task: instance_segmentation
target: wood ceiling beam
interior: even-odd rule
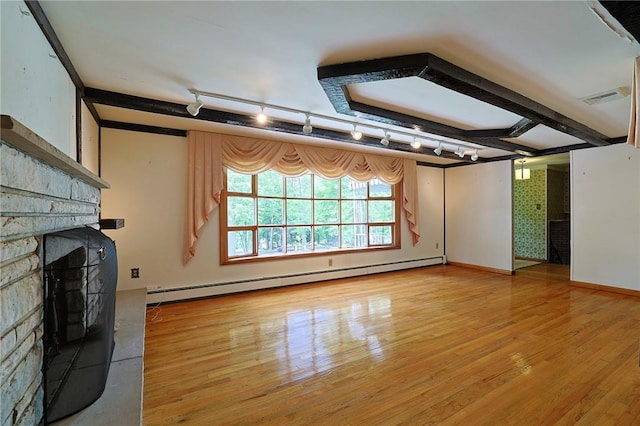
[[[318,80],[334,108],[337,112],[354,116],[358,115],[374,121],[410,128],[420,127],[423,131],[488,147],[500,149],[528,156],[538,155],[538,150],[519,144],[502,140],[501,138],[516,138],[540,124],[571,135],[595,146],[608,145],[607,137],[598,132],[520,94],[465,70],[428,53],[422,53],[317,67]],[[349,86],[354,84],[402,78],[418,77],[524,117],[508,129],[478,130],[465,130],[433,121],[353,101],[349,92]]]
[[[85,102],[91,102],[97,104],[172,116],[206,121],[299,135],[299,136],[320,138],[357,145],[432,156],[436,156],[432,149],[423,147],[416,150],[409,145],[391,141],[388,146],[382,146],[378,137],[363,136],[359,141],[354,140],[349,133],[315,126],[311,135],[304,134],[301,123],[294,123],[278,120],[271,120],[265,125],[258,124],[253,116],[201,107],[199,114],[195,117],[188,113],[185,104],[164,101],[92,88],[85,88],[84,97]],[[472,161],[466,157],[461,159],[453,153],[443,151],[440,157],[460,162],[469,163]],[[484,159],[480,158],[476,162],[484,162]],[[138,126],[137,129],[142,129],[146,126]]]

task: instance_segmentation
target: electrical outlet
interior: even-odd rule
[[[139,270],[139,268],[131,268],[131,277],[132,279],[136,279],[140,277]]]
[[[328,266],[333,266],[333,259],[329,258],[331,259],[328,259]]]

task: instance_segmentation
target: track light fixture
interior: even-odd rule
[[[386,131],[383,137],[380,141],[381,144],[386,147],[387,146],[389,145],[390,139],[390,134],[387,132]]]
[[[362,131],[357,128],[361,127],[380,130],[385,134],[379,143],[387,147],[391,139],[390,130],[378,126],[365,123],[356,123],[351,120],[343,118],[324,115],[282,106],[210,92],[198,91],[190,88],[189,92],[195,96],[195,101],[186,106],[187,111],[193,116],[197,116],[204,103],[198,98],[203,96],[232,102],[244,105],[253,105],[260,108],[260,112],[255,116],[256,122],[262,125],[267,123],[268,118],[264,111],[267,108],[295,114],[303,114],[305,118],[302,127],[302,133],[310,135],[313,131],[313,127],[311,124],[312,117],[327,121],[352,125],[353,129],[350,133],[353,139],[358,141],[362,139],[363,135]],[[420,128],[415,127],[413,132],[409,132],[393,129],[394,136],[399,135],[413,138],[411,145],[414,149],[418,149],[423,145],[417,138],[438,142],[438,147],[433,150],[436,155],[441,155],[443,150],[442,141],[426,135],[416,135],[416,132],[421,132]],[[464,152],[460,144],[456,153],[460,158],[464,157]],[[470,158],[475,161],[473,154]]]
[[[260,112],[258,113],[256,117],[256,121],[260,124],[264,124],[266,123],[268,118],[266,114],[264,112],[264,106],[261,106],[260,108]]]
[[[312,133],[313,129],[313,128],[311,124],[311,120],[309,114],[306,114],[305,122],[302,129],[303,131],[303,133],[308,134]]]
[[[479,156],[478,153],[478,151],[477,148],[471,156],[470,159],[473,161],[477,161]]]
[[[355,140],[360,140],[362,137],[362,132],[358,130],[357,129],[357,125],[355,124],[353,124],[353,130],[351,133],[352,138]]]
[[[203,102],[199,100],[199,94],[195,92],[194,97],[195,95],[195,101],[192,103],[188,104],[186,108],[189,113],[193,116],[198,116],[199,112],[203,105]]]

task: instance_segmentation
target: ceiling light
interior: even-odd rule
[[[520,165],[522,166],[518,169],[517,167],[515,170],[515,179],[518,180],[525,180],[530,179],[530,169],[528,168],[524,168],[524,163],[527,161],[523,159],[524,160],[520,160]]]
[[[198,116],[199,112],[203,105],[203,102],[199,100],[199,96],[196,92],[195,95],[195,101],[192,103],[188,104],[186,108],[189,113],[193,116]]]
[[[303,133],[308,134],[312,133],[313,129],[310,118],[309,114],[306,114],[306,117],[305,122],[302,129],[303,131]]]
[[[260,112],[256,117],[257,122],[260,124],[265,124],[267,121],[267,116],[264,112],[264,108],[262,105],[260,108]]]
[[[474,161],[478,160],[479,155],[478,154],[478,150],[476,149],[473,154],[472,154],[470,158],[471,158],[472,161]]]
[[[351,133],[352,138],[355,140],[360,140],[362,137],[362,131],[361,133],[358,129],[357,131],[357,126],[355,123],[353,126],[353,130]]]
[[[381,139],[380,143],[384,146],[388,146],[390,141],[390,136],[388,132],[385,132],[385,134],[383,138]]]
[[[418,141],[414,136],[413,141],[411,144],[412,148],[417,149],[421,148],[421,143],[422,142]]]
[[[270,120],[263,110],[270,109],[295,114],[303,114],[305,118],[304,122],[299,124],[302,128],[303,134],[310,134],[314,131],[311,121],[312,118],[337,123],[341,123],[353,126],[353,130],[349,132],[352,138],[357,141],[362,140],[363,134],[358,128],[364,127],[370,129],[379,130],[383,132],[384,136],[380,141],[385,147],[389,143],[391,136],[389,130],[376,125],[355,122],[351,119],[325,115],[274,104],[270,104],[260,101],[240,98],[217,93],[202,91],[193,89],[189,89],[190,93],[195,96],[195,102],[186,106],[191,115],[196,116],[199,110],[204,104],[198,99],[203,96],[246,105],[250,105],[260,108],[260,113],[255,116],[256,121],[261,125],[265,124]],[[420,149],[416,140],[417,138],[439,143],[438,147],[434,151],[436,155],[441,155],[443,151],[442,142],[428,135],[417,135],[416,132],[424,132],[419,126],[413,126],[413,132],[408,132],[396,129],[393,130],[394,136],[401,135],[401,136],[412,137],[415,141],[410,145],[415,149]],[[462,141],[458,148],[466,147],[471,150],[472,148],[467,146],[466,142]]]
[[[461,158],[463,158],[465,154],[465,151],[463,151],[461,146],[458,146],[458,148],[455,152],[455,154]]]

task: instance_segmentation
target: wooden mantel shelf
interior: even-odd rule
[[[52,145],[18,121],[8,115],[0,115],[1,140],[19,150],[24,152],[45,163],[58,168],[72,176],[77,178],[97,188],[103,189],[110,188],[109,183],[93,173]]]

